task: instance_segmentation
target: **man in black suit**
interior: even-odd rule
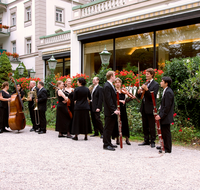
[[[44,83],[41,81],[39,81],[38,84],[38,89],[39,87],[38,94],[38,99],[36,100],[38,104],[39,112],[39,116],[40,122],[39,126],[40,130],[39,129],[38,134],[42,134],[46,133],[46,117],[45,113],[47,109],[47,92],[45,88],[44,87]]]
[[[117,110],[117,104],[116,91],[113,85],[113,83],[115,80],[115,72],[113,71],[108,71],[106,75],[107,79],[107,81],[104,85],[103,90],[103,96],[104,108],[105,122],[105,126],[103,132],[103,143],[104,143],[103,147],[104,149],[114,151],[117,146],[112,144],[111,141],[111,136],[114,128],[117,123],[117,115],[121,114],[119,113],[121,112]]]
[[[30,96],[28,100],[28,104],[29,110],[31,121],[33,125],[30,131],[30,132],[35,131],[39,128],[38,127],[35,122],[35,118],[34,107],[34,100],[36,98],[32,95],[34,94],[30,94]],[[34,90],[36,89],[38,93],[38,88],[36,86],[36,82],[34,81],[30,81],[29,88],[30,88],[30,92],[33,93]]]
[[[93,83],[94,87],[91,94],[91,102],[90,104],[91,108],[91,112],[92,122],[94,127],[94,131],[95,133],[90,137],[99,136],[99,131],[101,135],[101,138],[103,138],[103,125],[100,117],[100,113],[102,109],[103,93],[103,89],[100,85],[99,87],[99,79],[98,77],[94,77],[93,79]]]
[[[172,147],[172,141],[171,136],[170,125],[173,121],[174,105],[174,94],[170,86],[172,82],[171,78],[165,76],[164,78],[163,76],[161,83],[160,83],[162,88],[164,89],[161,102],[160,110],[159,115],[157,115],[155,119],[158,120],[160,120],[161,130],[162,135],[164,143],[165,153],[171,153]],[[161,147],[156,147],[157,149],[161,149]],[[162,150],[159,150],[160,153],[162,153]]]
[[[143,84],[141,89],[138,90],[138,95],[141,96],[143,91],[145,91],[144,98],[143,98],[141,106],[140,111],[142,115],[143,130],[144,136],[144,141],[141,145],[140,143],[139,146],[148,145],[152,144],[151,145],[151,147],[154,148],[155,146],[156,133],[155,128],[155,119],[153,113],[153,105],[152,98],[150,92],[153,91],[154,91],[154,95],[156,99],[159,87],[159,84],[155,81],[153,79],[155,73],[154,69],[150,68],[146,70],[146,75],[147,83],[149,84]]]

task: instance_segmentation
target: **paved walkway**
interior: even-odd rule
[[[192,150],[180,147],[173,147],[173,154],[159,155],[157,150],[148,146],[140,147],[134,141],[130,147],[124,143],[124,148],[120,150],[119,146],[115,152],[103,150],[102,145],[102,140],[98,137],[89,137],[88,141],[83,140],[83,135],[79,135],[79,141],[73,141],[70,139],[57,137],[58,133],[54,131],[47,131],[47,134],[38,135],[36,132],[29,133],[30,128],[26,127],[21,133],[13,132],[0,134],[0,190],[58,190],[84,190],[88,189],[113,190],[119,190],[123,189],[130,190],[156,189],[161,190],[189,190],[200,190],[200,151],[196,150]]]

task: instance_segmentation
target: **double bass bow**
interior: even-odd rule
[[[119,130],[120,142],[120,148],[123,148],[122,141],[122,126],[121,117],[119,113],[118,118],[118,126]],[[120,107],[119,96],[119,92],[117,92],[117,110],[120,111]]]
[[[9,73],[8,75],[10,79],[14,84],[16,91],[16,93],[12,95],[11,94],[10,108],[9,117],[8,121],[10,129],[13,130],[19,130],[17,131],[24,129],[26,125],[26,121],[25,116],[23,112],[23,107],[24,109],[23,103],[21,99],[19,91],[18,91],[16,83],[13,77],[12,78],[12,73]]]
[[[72,120],[72,113],[69,108],[71,103],[70,99],[68,98],[67,104],[65,105],[67,105],[67,109],[70,117]],[[49,82],[49,84],[58,90],[60,90],[58,87]]]

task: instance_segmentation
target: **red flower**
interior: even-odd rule
[[[56,103],[58,104],[58,100]]]
[[[174,123],[171,123],[171,125],[174,125]]]
[[[174,112],[173,117],[177,116],[177,113],[175,113]]]
[[[187,118],[188,122],[190,119],[191,118]]]
[[[179,132],[182,132],[182,129],[179,129]]]
[[[53,105],[52,108],[55,108],[55,105]]]

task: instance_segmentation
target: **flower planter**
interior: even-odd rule
[[[8,56],[9,60],[11,61],[13,58],[13,56]]]

